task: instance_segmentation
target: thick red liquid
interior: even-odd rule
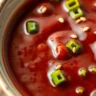
[[[45,0],[41,2],[38,0],[38,5],[33,7],[35,8],[34,9],[30,9],[29,13],[28,13],[24,15],[22,20],[16,22],[20,22],[18,24],[13,30],[10,36],[9,44],[8,49],[8,55],[10,66],[16,78],[20,84],[21,86],[28,95],[29,96],[79,96],[75,91],[77,87],[83,87],[85,90],[83,94],[80,96],[89,96],[92,91],[96,89],[96,74],[91,73],[88,71],[86,77],[80,77],[78,74],[78,69],[80,68],[84,68],[88,70],[88,68],[92,65],[96,65],[96,34],[94,34],[94,31],[96,31],[96,6],[94,6],[94,4],[96,5],[96,0],[78,0],[80,1],[81,9],[83,10],[84,14],[84,15],[87,19],[87,21],[79,24],[76,24],[75,20],[73,20],[63,7],[63,0],[59,3],[54,3],[48,0],[45,1]],[[77,39],[80,43],[82,46],[82,52],[79,54],[67,60],[61,60],[55,59],[52,53],[52,51],[49,45],[48,44],[48,38],[53,34],[58,34],[58,32],[64,36],[62,42],[66,42],[67,39],[72,39],[69,37],[72,33],[77,34],[79,38]],[[48,73],[50,69],[56,62],[58,62],[62,65],[62,69],[67,79],[67,81],[63,84],[59,86],[55,87],[52,86],[49,81],[48,77]],[[25,32],[25,27],[24,27],[27,20],[37,21],[39,25],[39,31],[37,34],[33,35],[27,35]],[[37,9],[39,5],[44,3],[49,4],[49,8],[51,6],[52,10],[45,14],[46,15],[41,15],[36,12]],[[89,26],[90,28],[91,29],[87,32],[83,32],[81,28],[85,26]],[[58,17],[62,17],[66,20],[63,24],[59,22],[58,21]]]

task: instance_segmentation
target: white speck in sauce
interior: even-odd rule
[[[79,24],[82,20],[81,19],[77,19],[76,22],[76,24]]]
[[[57,20],[61,23],[64,23],[64,19],[61,17]]]
[[[81,22],[82,21],[86,21],[87,19],[84,17],[80,17]]]
[[[71,34],[70,37],[74,39],[77,39],[79,37],[77,35],[73,34]]]
[[[43,6],[42,5],[39,9],[38,7],[38,11],[37,9],[38,13],[42,14],[46,12],[47,11],[47,7]]]
[[[83,32],[85,32],[89,31],[90,27],[84,27],[83,30]]]
[[[96,31],[92,32],[96,35]]]
[[[95,3],[94,1],[93,6],[96,7],[96,2]]]

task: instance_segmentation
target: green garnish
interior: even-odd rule
[[[92,67],[88,70],[91,72],[95,72],[96,74],[96,67]]]
[[[66,45],[66,47],[73,53],[77,53],[81,48],[81,47],[78,43],[73,40],[69,41]]]
[[[63,74],[60,70],[55,70],[57,71],[54,71],[51,75],[53,81],[56,86],[64,82],[65,80],[66,82],[66,80]]]
[[[92,72],[96,72],[96,67],[93,67],[92,70]]]
[[[67,6],[68,11],[72,11],[80,7],[80,5],[78,1],[79,0],[67,0],[65,3],[66,8]]]
[[[33,21],[29,21],[26,23],[27,31],[29,34],[33,34],[38,32],[38,26],[37,22]]]
[[[81,9],[79,8],[76,9],[71,11],[70,14],[73,19],[76,19],[84,15],[83,14],[83,13]]]
[[[85,69],[80,69],[79,71],[79,75],[82,76],[86,76],[87,70]]]
[[[76,89],[76,93],[79,94],[83,94],[84,90],[84,89],[80,87]]]

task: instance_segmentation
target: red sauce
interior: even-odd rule
[[[88,68],[93,65],[96,66],[96,34],[94,34],[94,31],[96,31],[96,0],[79,0],[80,2],[81,8],[84,13],[84,15],[87,19],[87,21],[85,22],[81,22],[80,24],[76,24],[76,23],[65,10],[62,4],[63,4],[64,1],[63,1],[59,3],[55,3],[50,0],[45,0],[41,2],[38,0],[38,4],[28,12],[24,15],[23,14],[23,18],[12,31],[10,37],[8,48],[8,57],[10,65],[10,67],[12,70],[17,80],[20,84],[24,92],[25,91],[28,95],[29,96],[79,96],[75,91],[77,87],[83,87],[85,91],[82,95],[83,96],[90,96],[91,92],[95,90],[96,88],[96,74],[94,74],[88,71]],[[78,41],[82,47],[82,51],[76,55],[72,55],[67,58],[68,59],[62,59],[61,57],[63,56],[61,53],[60,59],[54,57],[52,52],[52,48],[51,48],[49,43],[49,38],[53,39],[52,40],[51,43],[57,46],[59,42],[60,43],[64,43],[64,45],[67,41],[72,39],[69,35],[74,34],[78,35],[78,39],[76,39],[77,43]],[[65,76],[67,80],[65,83],[60,85],[61,86],[53,87],[50,83],[48,77],[48,73],[51,67],[55,65],[57,63],[63,64],[62,65],[62,71],[64,71]],[[39,26],[39,31],[37,34],[27,35],[25,31],[26,31],[25,26],[27,20],[30,20],[38,22]],[[46,5],[48,9],[47,13],[46,13],[42,15],[37,12],[38,7],[42,5],[42,3]],[[85,77],[81,77],[78,75],[78,71],[80,68],[84,68],[87,70],[87,74]],[[89,26],[90,30],[87,32],[83,32],[81,28],[85,26]],[[58,20],[59,17],[63,17],[65,21],[63,22],[65,23],[60,23]],[[63,50],[59,51],[62,53],[62,51]],[[26,6],[28,6],[27,4],[26,2]],[[66,54],[67,50],[64,54]],[[55,40],[56,42],[53,41]]]

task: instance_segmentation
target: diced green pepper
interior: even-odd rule
[[[84,89],[81,87],[80,87],[76,89],[76,93],[79,94],[83,94],[84,93]]]
[[[66,45],[66,47],[73,53],[77,53],[81,48],[81,47],[78,43],[73,40],[69,41]],[[75,52],[74,50],[75,47]]]
[[[65,3],[66,8],[67,6],[68,11],[72,11],[80,7],[80,5],[78,1],[79,0],[67,0]]]
[[[57,70],[51,74],[52,79],[53,81],[56,86],[64,82],[65,80],[66,82],[66,80],[63,74],[60,70]]]
[[[92,72],[96,73],[96,67],[92,67],[88,70],[90,70],[90,72]]]
[[[71,11],[70,10],[70,14],[73,19],[76,19],[84,15],[83,14],[83,13],[81,9],[79,8],[76,9]]]
[[[79,71],[79,75],[82,76],[86,76],[87,71],[85,70],[87,69],[80,69]]]
[[[27,31],[29,34],[33,34],[38,32],[38,26],[37,22],[33,21],[29,21],[26,23]]]

